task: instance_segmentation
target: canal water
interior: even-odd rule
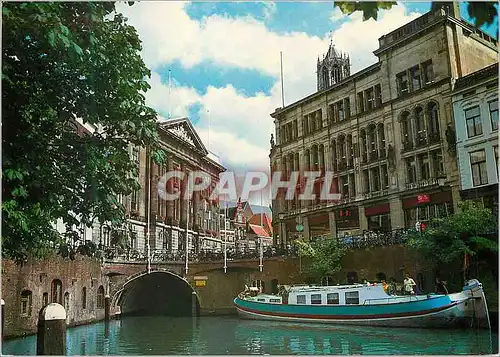
[[[498,334],[483,330],[451,330],[354,327],[262,321],[240,320],[235,316],[190,318],[160,316],[156,317],[125,317],[120,320],[116,320],[71,328],[67,330],[67,355],[153,355],[172,354],[176,355],[189,354],[230,355],[245,354],[295,354],[312,355],[319,354],[350,355],[355,354],[412,355],[416,354],[435,355],[465,354],[469,355],[498,353]],[[29,336],[24,338],[4,341],[1,353],[9,355],[36,355],[36,336]]]

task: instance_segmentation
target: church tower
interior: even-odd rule
[[[350,75],[350,61],[349,56],[336,51],[332,41],[327,53],[321,61],[318,57],[317,70],[317,87],[318,91],[325,89],[333,85],[338,83]]]

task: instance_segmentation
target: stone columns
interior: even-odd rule
[[[329,217],[330,236],[331,237],[334,239],[337,239],[337,227],[336,223],[335,212],[333,211],[331,211],[328,213]]]
[[[391,227],[392,229],[399,228],[405,228],[404,215],[404,213],[401,199],[398,197],[394,197],[389,200],[390,207]]]
[[[358,214],[359,212],[359,220],[361,232],[368,229],[368,223],[367,219],[365,215],[365,209],[363,205],[359,205],[358,207],[359,209]]]

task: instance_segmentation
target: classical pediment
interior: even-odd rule
[[[193,126],[188,118],[180,118],[178,119],[170,119],[159,122],[159,126],[163,129],[168,133],[174,136],[179,140],[183,142],[187,145],[191,146],[201,151],[206,154],[209,154]]]

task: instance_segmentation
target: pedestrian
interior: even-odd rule
[[[387,280],[382,280],[381,282],[384,290],[387,294],[388,292],[388,290],[389,286],[386,281]]]
[[[390,282],[388,287],[387,292],[389,295],[397,295],[397,290],[395,278],[391,277],[389,280],[389,282]]]
[[[448,293],[447,287],[446,286],[446,282],[441,280],[438,276],[436,279],[435,292],[437,294],[443,294],[447,295]]]
[[[413,295],[415,294],[414,287],[416,284],[414,280],[410,276],[407,272],[405,275],[404,283],[403,281],[404,289],[404,295]]]

